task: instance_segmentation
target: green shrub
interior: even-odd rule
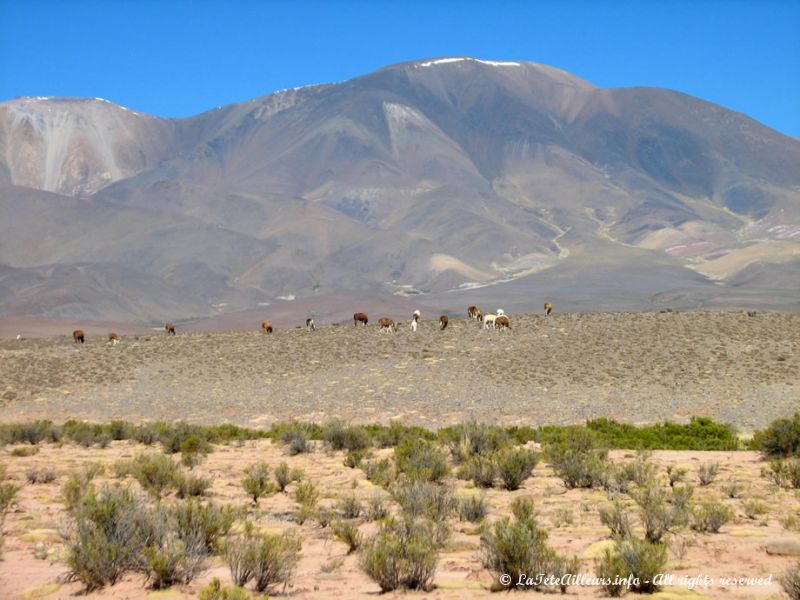
[[[319,438],[320,433],[319,429],[307,424],[292,422],[275,427],[275,433],[280,441],[286,446],[291,456],[303,453],[311,452],[312,448],[309,442],[314,437]]]
[[[676,467],[671,465],[666,468],[668,476],[669,483],[670,487],[674,487],[676,484],[684,481],[688,471],[686,468],[680,467]]]
[[[798,562],[793,565],[790,565],[780,577],[780,583],[785,593],[789,596],[790,600],[800,600],[800,562]]]
[[[269,472],[269,467],[266,463],[260,462],[248,467],[245,471],[245,477],[242,481],[242,485],[247,494],[252,498],[254,504],[258,503],[259,498],[276,492],[276,486],[270,481]]]
[[[0,482],[0,527],[4,522],[7,514],[16,497],[16,495],[20,488],[16,485],[8,482]]]
[[[733,518],[734,514],[733,508],[719,501],[706,501],[700,506],[693,507],[691,528],[700,532],[718,533],[722,526]]]
[[[751,448],[758,450],[767,458],[783,458],[795,456],[800,456],[800,412],[796,412],[792,418],[783,418],[775,420],[765,429],[755,433],[751,442]]]
[[[332,522],[331,526],[334,537],[348,546],[348,554],[355,552],[361,545],[363,541],[363,536],[356,525],[353,521],[337,519]]]
[[[380,496],[376,495],[368,499],[365,514],[368,521],[376,521],[384,518],[389,514],[389,510],[386,505],[383,498]]]
[[[735,477],[730,477],[726,483],[722,486],[722,490],[727,497],[733,499],[739,498],[743,491],[743,487]]]
[[[517,499],[512,503],[513,521],[505,516],[486,529],[481,536],[482,557],[484,565],[496,575],[505,574],[510,576],[510,582],[500,581],[498,585],[502,588],[513,589],[522,577],[532,577],[531,581],[526,581],[525,590],[542,590],[550,586],[547,577],[560,577],[570,571],[574,573],[579,565],[577,559],[569,560],[557,554],[547,543],[547,532],[537,524],[533,503],[528,499]],[[537,575],[544,577],[538,580]]]
[[[202,571],[204,562],[207,557],[206,551],[200,539],[196,538],[188,540],[181,539],[172,532],[166,532],[142,551],[145,561],[144,570],[153,589],[163,589],[176,584],[185,584],[190,582]]]
[[[363,511],[363,507],[356,497],[352,495],[342,498],[337,505],[344,519],[355,519],[359,517]]]
[[[615,499],[611,504],[600,508],[599,513],[601,522],[611,530],[611,537],[615,539],[627,539],[632,537],[632,524],[630,518],[629,509],[619,499]]]
[[[608,581],[603,587],[608,594],[615,597],[620,596],[628,590],[641,593],[653,593],[658,591],[658,586],[654,584],[656,575],[663,573],[668,559],[665,545],[653,543],[644,540],[629,539],[616,542],[613,549],[606,549],[603,555],[595,561],[595,570],[598,577]]]
[[[62,436],[62,429],[54,424],[50,421],[33,421],[33,422],[22,424],[12,424],[0,425],[0,441],[4,444],[20,444],[24,443],[34,445],[44,442],[57,442],[61,440]]]
[[[467,459],[461,466],[458,471],[458,476],[462,479],[471,480],[476,487],[485,488],[492,488],[497,474],[497,464],[494,456],[475,455]]]
[[[446,455],[432,442],[418,438],[407,437],[400,442],[394,452],[395,464],[398,472],[405,474],[408,478],[437,482],[446,476],[449,472]]]
[[[300,469],[290,469],[286,462],[284,462],[274,469],[274,477],[279,491],[284,492],[286,487],[291,483],[302,479],[304,475],[303,471]]]
[[[389,518],[384,522],[376,535],[364,543],[361,555],[361,566],[365,573],[378,584],[383,593],[401,588],[420,590],[430,590],[435,572],[439,553],[445,537],[442,526],[426,521],[416,521],[412,519],[397,519]]]
[[[521,448],[510,448],[499,453],[497,459],[497,471],[503,482],[505,488],[510,491],[517,490],[524,481],[531,476],[534,469],[540,458],[540,454],[532,450]]]
[[[312,482],[308,481],[304,481],[296,487],[294,497],[295,501],[303,507],[307,507],[312,510],[316,506],[319,499],[319,492]]]
[[[457,505],[457,512],[460,520],[476,523],[483,521],[488,513],[488,504],[484,496],[475,494],[458,498]]]
[[[742,502],[743,511],[749,519],[755,519],[759,516],[769,513],[769,506],[765,503],[757,499],[747,499]]]
[[[396,473],[392,462],[388,459],[380,459],[382,460],[362,461],[360,466],[369,481],[374,484],[386,488],[393,484],[396,479]]]
[[[659,543],[665,534],[671,532],[676,528],[688,525],[690,514],[690,508],[689,504],[694,490],[691,486],[675,487],[668,491],[660,486],[655,482],[651,482],[647,485],[632,492],[631,496],[640,508],[641,520],[645,530],[646,539],[653,543]]]
[[[39,468],[31,468],[26,471],[26,478],[29,483],[34,484],[45,484],[53,482],[56,478],[56,473],[51,467],[41,467]]]
[[[151,494],[154,498],[159,499],[171,490],[176,488],[179,471],[179,465],[169,457],[162,454],[140,454],[129,463],[130,474],[136,479],[144,490]]]
[[[360,466],[363,461],[371,456],[371,452],[366,449],[361,449],[357,450],[352,450],[348,451],[343,462],[344,466],[351,468],[356,468]]]
[[[698,466],[697,472],[698,480],[701,486],[708,486],[715,480],[719,472],[720,467],[718,463],[705,463]]]
[[[324,429],[323,438],[330,446],[335,451],[344,450],[351,451],[363,451],[367,449],[371,446],[371,440],[366,428],[359,426],[349,426],[340,420],[335,420],[327,424]]]
[[[251,595],[245,590],[240,587],[222,587],[218,577],[214,577],[212,581],[204,588],[199,592],[198,600],[252,600]]]
[[[71,512],[72,519],[66,539],[69,578],[80,581],[89,591],[114,584],[125,572],[141,568],[141,560],[146,540],[150,538],[153,519],[145,501],[131,491],[129,487],[105,487],[97,494],[91,488]]]
[[[618,466],[614,475],[619,483],[620,491],[627,493],[630,482],[639,486],[643,486],[656,477],[657,466],[650,461],[650,454],[645,451],[640,451],[634,461]]]
[[[300,558],[301,543],[298,537],[292,534],[266,535],[253,533],[252,526],[247,526],[244,533],[228,541],[224,546],[223,557],[229,566],[234,583],[238,586],[244,586],[250,579],[254,581],[256,591],[263,592],[275,585],[288,582],[295,570]]]
[[[607,449],[601,447],[598,437],[590,430],[578,428],[566,430],[563,437],[548,447],[546,455],[557,476],[561,478],[568,489],[577,488],[589,488],[598,486],[605,480],[608,469],[607,454]]]
[[[176,494],[178,498],[184,499],[184,498],[204,496],[211,486],[211,481],[208,479],[189,474],[178,474],[175,479],[177,490]]]
[[[455,502],[449,488],[427,481],[414,479],[398,483],[392,490],[392,496],[406,514],[412,518],[423,516],[435,521],[444,521],[451,515],[455,507]]]
[[[236,512],[232,507],[225,505],[219,506],[211,502],[203,503],[193,498],[186,501],[173,504],[170,508],[170,517],[173,521],[175,530],[180,538],[186,540],[201,539],[207,553],[212,554],[218,550],[222,540],[230,531],[236,518]]]
[[[440,430],[438,437],[448,443],[453,459],[457,463],[464,463],[476,456],[488,456],[512,444],[512,439],[508,432],[502,428],[478,423],[473,420]]]

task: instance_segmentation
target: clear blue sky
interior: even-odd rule
[[[103,97],[142,112],[171,117],[188,116],[218,106],[263,95],[282,88],[348,79],[392,63],[435,56],[470,55],[478,58],[528,60],[560,67],[603,87],[648,86],[671,88],[741,111],[784,133],[800,137],[800,0],[675,1],[421,2],[325,2],[147,1],[0,0],[0,101],[22,95]]]

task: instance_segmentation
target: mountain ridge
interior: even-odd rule
[[[220,304],[231,310],[247,310],[281,298],[342,293],[425,295],[427,303],[449,309],[464,298],[514,293],[508,304],[533,309],[548,295],[569,307],[593,269],[614,261],[615,273],[628,271],[642,294],[633,307],[658,306],[657,298],[675,297],[671,290],[687,289],[686,302],[725,306],[727,298],[796,309],[800,304],[792,295],[792,259],[800,241],[800,143],[741,114],[676,91],[653,88],[601,88],[559,69],[533,63],[448,57],[398,63],[343,82],[284,90],[180,119],[166,119],[136,112],[103,100],[17,99],[0,104],[0,264],[9,268],[0,298],[0,315],[17,310],[23,269],[41,269],[56,265],[109,263],[100,280],[116,266],[143,282],[135,310],[103,301],[108,291],[91,281],[75,293],[84,295],[85,315],[113,320],[158,321],[158,298],[185,299],[185,311],[166,301],[172,319],[216,316]],[[652,282],[641,265],[665,262],[672,267]],[[33,311],[52,316],[58,307],[33,301]],[[568,294],[558,283],[561,271],[576,280]],[[607,291],[598,296],[597,308],[615,305]],[[43,282],[45,293],[57,294],[63,284]],[[47,234],[42,244],[29,243],[38,228]],[[766,273],[777,281],[765,292]]]

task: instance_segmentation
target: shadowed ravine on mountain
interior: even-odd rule
[[[531,311],[548,299],[564,310],[724,307],[798,308],[800,304],[800,143],[728,109],[673,91],[647,88],[601,89],[560,70],[538,64],[458,58],[401,63],[346,82],[284,91],[183,119],[160,119],[96,99],[19,98],[0,104],[0,317],[88,319],[144,324],[209,318],[245,310],[280,310],[298,321],[312,312],[324,321],[326,300],[344,292],[367,299],[404,295],[436,310],[462,312],[468,304],[489,304]]]

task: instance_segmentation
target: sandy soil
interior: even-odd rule
[[[666,573],[674,576],[675,584],[658,598],[732,598],[743,599],[779,597],[779,585],[745,586],[720,586],[720,577],[776,577],[795,559],[767,554],[764,546],[774,539],[800,539],[800,534],[786,531],[778,520],[783,516],[800,512],[800,494],[778,489],[758,475],[763,462],[753,452],[655,452],[653,458],[663,478],[666,464],[689,468],[688,480],[696,483],[697,465],[712,461],[721,463],[720,477],[709,487],[696,487],[695,499],[721,498],[736,510],[736,517],[717,534],[699,534],[688,529],[680,533],[685,553],[674,543]],[[240,487],[243,469],[254,461],[263,460],[275,467],[281,461],[302,469],[321,491],[321,504],[334,506],[338,498],[352,494],[363,501],[386,492],[367,481],[360,470],[343,467],[343,453],[326,451],[319,445],[313,454],[289,457],[283,448],[266,439],[239,447],[218,447],[195,471],[213,480],[212,500],[243,507],[258,525],[270,531],[297,530],[303,538],[302,560],[287,594],[290,598],[372,598],[378,594],[379,588],[360,570],[357,555],[348,555],[344,544],[332,538],[330,531],[309,520],[301,527],[290,519],[297,505],[291,498],[292,484],[286,492],[263,498],[256,509]],[[89,460],[109,464],[118,459],[133,457],[145,448],[126,442],[113,442],[107,449],[45,445],[39,454],[29,457],[10,457],[10,447],[0,451],[0,459],[7,465],[12,478],[23,484],[27,468],[41,466],[53,467],[59,478],[51,484],[23,485],[16,510],[7,518],[6,529],[10,534],[0,566],[0,595],[4,598],[70,598],[81,593],[80,583],[64,583],[63,545],[59,533],[65,523],[60,488],[67,476]],[[543,462],[518,492],[491,489],[485,493],[490,505],[489,520],[508,514],[511,500],[522,495],[534,498],[543,525],[550,531],[550,543],[559,551],[582,558],[581,573],[593,574],[593,558],[609,544],[608,531],[599,521],[598,506],[607,500],[605,493],[595,490],[567,490]],[[480,565],[480,539],[475,525],[451,519],[454,536],[441,556],[435,579],[436,589],[429,595],[416,593],[411,596],[438,598],[488,597],[492,576]],[[194,583],[162,592],[149,592],[142,577],[131,576],[115,586],[86,595],[87,600],[98,598],[191,598],[215,575],[230,584],[228,568],[217,557]],[[762,498],[770,512],[756,520],[746,518],[742,508],[743,499]],[[604,596],[598,587],[570,588],[569,597],[596,598]],[[682,579],[706,575],[716,582],[689,592]],[[742,499],[728,499],[723,490],[733,476],[743,487]],[[457,495],[475,493],[467,482],[447,478]],[[629,460],[632,454],[619,451],[611,453],[614,460]],[[372,532],[374,524],[361,524],[362,532]],[[391,454],[392,450],[380,450],[376,455]],[[96,481],[101,482],[111,477],[107,474]]]
[[[750,318],[743,312],[649,313],[511,315],[512,331],[484,331],[476,322],[454,317],[445,332],[429,319],[413,334],[405,321],[397,333],[380,333],[376,327],[324,326],[311,333],[303,328],[278,329],[271,337],[258,332],[123,335],[121,344],[110,347],[103,337],[89,337],[86,345],[77,345],[68,337],[0,341],[0,420],[7,422],[44,418],[62,421],[71,417],[104,422],[117,417],[137,421],[157,419],[264,426],[291,418],[321,420],[340,415],[357,422],[385,422],[392,418],[435,427],[473,416],[484,422],[537,424],[578,422],[603,416],[630,422],[686,421],[690,416],[708,416],[750,431],[797,410],[800,405],[800,314],[761,312]]]

